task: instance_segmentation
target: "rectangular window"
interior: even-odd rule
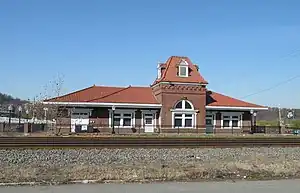
[[[177,127],[185,128],[189,128],[193,127],[193,114],[187,113],[188,114],[183,113],[181,114],[177,113],[175,114],[174,115],[174,127],[177,128],[175,127],[179,128]]]
[[[123,126],[131,126],[131,118],[123,118]]]
[[[115,117],[114,120],[114,126],[120,126],[120,120],[122,119]]]
[[[238,122],[240,121],[236,120],[232,120],[232,127],[238,127]]]
[[[114,117],[120,117],[122,115],[120,114],[114,113]]]
[[[182,118],[182,114],[175,114],[175,118]]]
[[[223,127],[230,127],[230,118],[232,117],[228,116],[223,116]]]
[[[145,118],[145,124],[149,125],[153,125],[152,124],[153,119],[151,118]]]
[[[185,127],[192,127],[192,119],[185,119]]]
[[[230,127],[230,120],[223,120],[223,127]]]
[[[187,77],[188,73],[188,67],[186,66],[179,66],[179,76],[183,77]]]
[[[178,119],[179,118],[175,118],[175,127],[182,127],[182,118]]]
[[[239,123],[240,119],[240,116],[234,115],[227,115],[223,116],[222,124],[223,128],[238,128],[240,127]]]
[[[121,113],[117,112],[119,113],[114,113],[114,126],[117,127],[132,127],[133,125],[133,121],[132,114],[130,113]]]
[[[232,116],[232,127],[239,127],[239,116]]]

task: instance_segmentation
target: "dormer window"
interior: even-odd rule
[[[162,76],[163,72],[165,68],[165,64],[163,63],[158,63],[157,68],[157,79],[160,79]]]
[[[180,77],[188,77],[188,64],[185,60],[181,60],[181,61],[178,68],[179,72],[180,73],[178,73]]]
[[[157,78],[160,79],[161,77],[161,69],[162,68],[158,67],[157,72]]]

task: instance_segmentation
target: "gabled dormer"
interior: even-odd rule
[[[177,75],[180,77],[188,77],[189,75],[189,66],[186,60],[182,59],[179,64],[177,70]]]

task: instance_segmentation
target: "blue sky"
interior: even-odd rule
[[[69,92],[96,84],[114,86],[141,85],[149,86],[155,78],[157,62],[164,62],[170,55],[188,56],[195,63],[199,65],[200,72],[209,82],[208,87],[215,91],[238,98],[266,89],[295,76],[300,75],[300,1],[296,0],[223,0],[188,0],[184,1],[174,0],[147,0],[143,1],[135,0],[120,1],[112,0],[91,0],[87,1],[71,0],[0,0],[0,64],[1,68],[0,83],[0,91],[9,94],[26,99],[34,96],[43,91],[43,87],[58,75],[64,75],[63,93]],[[290,82],[265,92],[245,98],[247,101],[265,105],[288,107],[300,107],[300,77]]]

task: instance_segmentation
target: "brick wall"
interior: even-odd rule
[[[206,103],[206,88],[200,85],[182,85],[162,84],[158,84],[152,87],[153,91],[154,94],[158,101],[159,102],[163,105],[161,111],[160,116],[161,114],[161,124],[164,125],[172,125],[172,112],[169,110],[173,109],[175,104],[179,101],[183,99],[190,101],[193,105],[195,109],[200,111],[197,115],[197,125],[205,125],[206,107],[205,109]]]

